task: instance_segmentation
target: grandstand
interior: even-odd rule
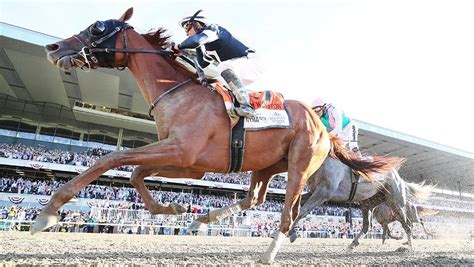
[[[62,184],[84,170],[102,156],[114,150],[139,147],[157,141],[154,123],[147,115],[148,107],[128,71],[108,70],[101,69],[86,73],[79,70],[61,71],[47,62],[42,45],[54,42],[57,38],[1,22],[0,53],[0,207],[4,207],[0,219],[7,219],[12,212],[19,221],[27,221],[34,218],[35,212],[47,202],[52,192]],[[156,198],[165,203],[176,202],[188,205],[189,216],[177,217],[160,216],[152,217],[144,211],[139,197],[128,182],[133,166],[128,166],[108,171],[95,183],[82,191],[74,202],[68,204],[62,216],[66,222],[82,222],[69,227],[68,231],[79,231],[75,228],[82,224],[88,232],[87,223],[102,222],[102,226],[121,226],[109,228],[119,232],[147,232],[185,234],[185,227],[194,216],[205,213],[210,209],[224,206],[244,197],[248,190],[249,173],[242,173],[229,175],[208,173],[203,180],[171,179],[160,177],[147,177],[146,182]],[[430,202],[421,205],[437,210],[443,215],[469,219],[474,216],[474,154],[438,144],[361,121],[357,121],[360,126],[360,146],[364,154],[393,155],[407,158],[406,162],[400,171],[401,176],[408,182],[426,182],[437,185],[436,193]],[[226,220],[219,226],[214,226],[218,234],[245,235],[264,235],[274,229],[281,210],[285,185],[285,175],[280,175],[270,185],[268,201],[257,209]],[[315,211],[313,216],[300,225],[300,229],[309,236],[335,235],[339,237],[352,235],[344,216],[346,208],[324,207]],[[355,229],[360,226],[360,218],[356,215]],[[64,224],[57,229],[62,231],[69,226]],[[434,218],[433,224],[440,222],[441,218]],[[471,220],[467,227],[474,227]],[[12,210],[11,205],[19,206]]]

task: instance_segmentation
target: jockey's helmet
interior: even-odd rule
[[[311,104],[311,107],[314,108],[320,106],[324,106],[326,103],[327,102],[323,99],[319,97],[315,99],[314,99]]]
[[[186,26],[188,23],[189,22],[194,21],[202,23],[205,25],[209,24],[208,23],[208,21],[206,17],[202,14],[202,10],[198,10],[194,15],[185,17],[182,19],[181,19],[179,23],[181,27],[186,28]]]

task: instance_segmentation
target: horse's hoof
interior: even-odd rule
[[[351,243],[346,249],[346,251],[353,251],[358,245],[359,244]]]
[[[290,242],[293,243],[297,238],[298,237],[296,233],[292,233],[289,237]]]
[[[197,231],[203,231],[207,230],[207,224],[205,224],[195,220],[190,224],[188,228],[188,232]]]
[[[59,221],[59,216],[54,214],[42,213],[40,213],[37,217],[35,221],[30,230],[30,232],[32,235],[42,231],[52,226],[56,225]]]
[[[396,249],[395,252],[407,252],[411,251],[411,248],[407,247],[400,247]]]
[[[272,264],[283,242],[286,237],[286,235],[281,232],[277,231],[273,232],[276,233],[269,247],[265,253],[261,256],[260,261],[261,263],[266,264]]]
[[[186,212],[187,210],[184,206],[174,203],[172,203],[169,205],[172,210],[173,210],[175,215],[181,214]]]
[[[262,255],[259,262],[263,264],[268,264],[268,265],[273,263],[274,261],[274,259],[269,255],[266,254]]]

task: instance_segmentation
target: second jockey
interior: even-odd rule
[[[361,156],[360,150],[358,146],[358,128],[350,118],[346,116],[344,112],[340,111],[330,104],[321,98],[317,98],[312,102],[311,106],[312,108],[320,118],[322,122],[326,127],[329,133],[333,134],[339,137],[343,142],[346,147],[358,155]]]
[[[245,86],[257,80],[258,72],[253,65],[252,55],[256,52],[235,38],[227,29],[216,24],[212,24],[207,21],[206,17],[200,15],[201,9],[192,16],[185,17],[180,21],[180,25],[184,28],[188,37],[182,42],[173,46],[173,50],[178,51],[184,49],[195,49],[199,66],[204,68],[215,62],[217,66],[217,71],[233,92],[241,106],[234,108],[237,115],[251,118],[255,116],[255,110],[250,104],[248,92]]]

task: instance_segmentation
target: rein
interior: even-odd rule
[[[76,60],[80,62],[81,68],[87,65],[88,70],[94,67],[90,65],[90,60],[94,63],[98,64],[98,59],[92,53],[105,53],[109,54],[114,53],[126,53],[125,64],[117,69],[123,70],[127,67],[129,55],[129,53],[147,53],[156,54],[164,56],[173,56],[175,52],[162,49],[153,49],[127,48],[128,44],[128,40],[127,35],[125,30],[131,26],[126,25],[123,27],[117,26],[114,30],[100,39],[93,42],[89,45],[86,45],[77,35],[73,35],[83,46],[81,50],[78,54],[84,58],[84,61]],[[100,48],[96,46],[100,44],[115,36],[119,32],[123,32],[123,38],[124,48]]]
[[[166,91],[162,94],[157,97],[150,105],[149,111],[148,113],[151,118],[153,118],[153,116],[151,113],[161,99],[165,96],[187,83],[192,81],[192,79],[188,79],[175,85]]]
[[[157,54],[165,56],[170,56],[174,55],[174,52],[162,49],[149,49],[129,48],[90,48],[88,49],[90,53],[100,52],[111,53],[115,52],[124,53],[150,53]]]

